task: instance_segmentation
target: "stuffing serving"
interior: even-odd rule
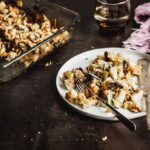
[[[21,0],[19,0],[17,4],[18,5],[8,4],[10,3],[7,4],[3,1],[0,2],[0,36],[1,34],[0,43],[0,58],[2,58],[7,61],[10,61],[19,55],[28,50],[32,47],[36,46],[39,43],[51,36],[58,31],[58,26],[57,28],[56,20],[50,20],[45,14],[41,13],[33,14],[28,11],[22,9],[23,4]],[[27,67],[34,62],[36,62],[39,58],[44,56],[49,52],[51,51],[56,47],[67,42],[65,41],[68,41],[69,37],[69,33],[66,31],[61,34],[53,39],[51,42],[48,42],[39,48],[34,52],[28,55],[20,61],[24,62]]]
[[[65,71],[63,77],[63,81],[65,86],[68,91],[66,94],[66,99],[70,102],[78,105],[84,108],[92,106],[97,106],[102,105],[100,101],[98,100],[97,96],[101,97],[105,100],[111,105],[116,108],[124,108],[130,110],[128,111],[137,112],[141,112],[142,110],[141,103],[143,103],[143,91],[139,89],[138,82],[138,77],[141,73],[141,66],[136,64],[132,61],[129,59],[124,58],[120,53],[113,53],[105,51],[104,55],[98,56],[97,57],[92,63],[88,65],[86,69],[84,70],[81,68],[77,68],[70,71]],[[78,90],[76,90],[76,81],[79,79],[88,85],[88,87],[93,91],[94,95],[87,89],[82,93],[78,92]],[[94,78],[88,75],[91,73],[97,76],[99,78]]]

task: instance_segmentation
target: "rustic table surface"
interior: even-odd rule
[[[132,27],[136,26],[132,18],[125,31],[125,32],[114,35],[109,34],[105,35],[99,34],[98,27],[93,17],[95,6],[95,0],[54,0],[52,1],[80,13],[81,17],[81,22],[77,25],[73,39],[66,45],[58,51],[49,56],[23,74],[9,82],[4,84],[0,84],[0,150],[71,150],[75,150],[79,149],[84,150],[135,150],[150,150],[150,133],[146,129],[146,121],[145,116],[134,120],[137,126],[137,132],[131,132],[127,129],[119,122],[108,122],[106,121],[93,119],[82,115],[73,110],[63,102],[57,91],[55,83],[55,79],[58,71],[65,61],[78,54],[93,48],[114,47],[122,47],[122,41],[130,35]],[[148,2],[150,0],[131,0],[132,4],[132,10],[138,5],[144,2]],[[45,63],[51,61],[52,65],[48,67],[45,67]],[[103,142],[102,138],[107,136],[107,140]],[[132,17],[133,19],[133,10],[132,12]]]

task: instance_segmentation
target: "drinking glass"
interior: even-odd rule
[[[107,30],[113,30],[124,29],[124,28],[127,24],[130,18],[130,9],[131,11],[130,4],[130,0],[97,0],[96,8],[95,12],[94,17],[96,20],[100,28],[100,29]]]

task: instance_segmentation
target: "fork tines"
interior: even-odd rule
[[[76,84],[77,89],[79,92],[83,92],[87,87],[87,85],[79,79],[77,79]]]

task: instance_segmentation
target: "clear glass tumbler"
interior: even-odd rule
[[[100,29],[107,30],[113,30],[124,29],[124,28],[127,24],[130,19],[130,9],[131,11],[130,4],[130,0],[97,0],[96,8],[95,12],[94,17],[96,20],[100,28]]]

